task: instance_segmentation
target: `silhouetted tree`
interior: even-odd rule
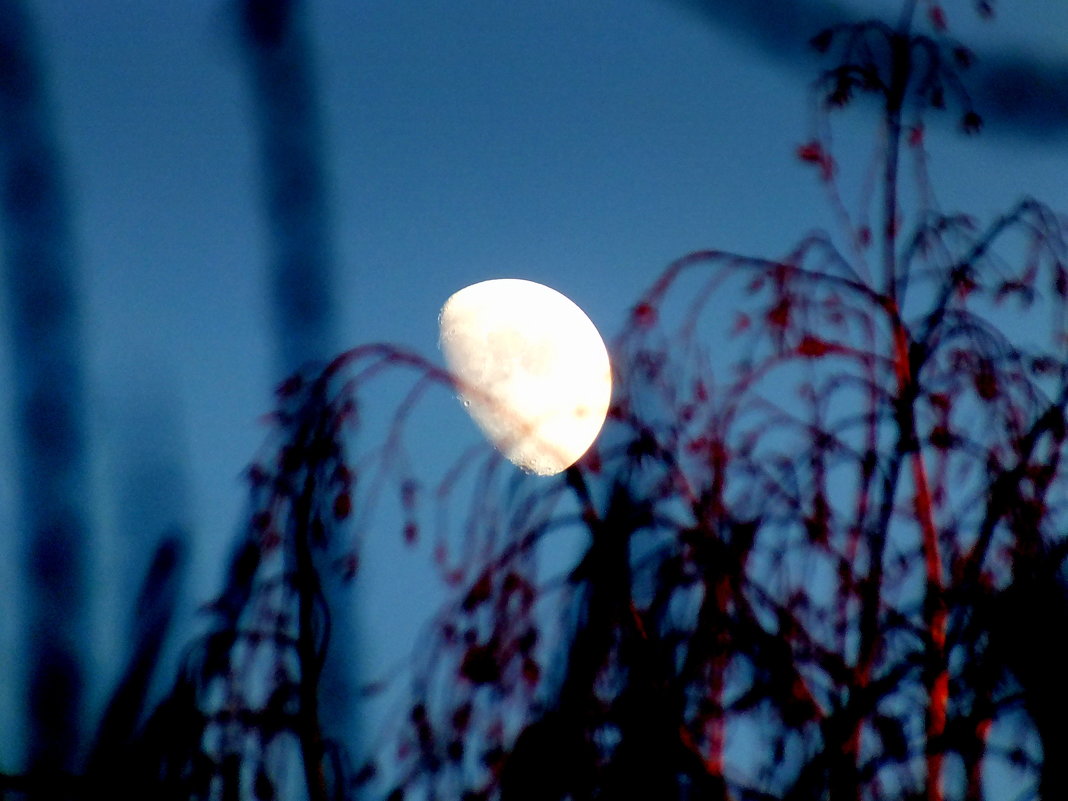
[[[973,56],[948,36],[940,6],[905,2],[896,24],[867,20],[818,32],[811,45],[830,62],[817,81],[817,128],[796,153],[826,187],[841,228],[836,235],[813,232],[782,258],[768,260],[709,249],[673,263],[638,303],[613,349],[617,383],[609,420],[597,446],[556,482],[518,477],[495,459],[462,459],[438,484],[434,555],[454,599],[439,613],[412,666],[412,702],[383,751],[354,772],[321,734],[315,697],[330,615],[321,599],[321,570],[356,571],[358,547],[340,563],[319,561],[385,476],[396,479],[407,541],[421,538],[420,484],[407,468],[403,423],[426,386],[452,382],[420,357],[378,345],[343,353],[320,376],[283,383],[278,445],[250,473],[254,497],[248,533],[215,611],[221,625],[205,639],[174,695],[193,702],[197,743],[175,767],[193,797],[275,797],[284,769],[271,755],[279,742],[299,743],[304,795],[526,800],[655,798],[702,799],[980,799],[993,767],[1022,771],[1035,792],[1052,799],[1063,793],[1061,714],[1063,661],[1042,649],[1040,631],[1067,613],[1062,532],[1068,362],[1066,221],[1030,198],[988,224],[939,208],[926,184],[924,126],[928,113],[951,106],[968,134],[982,125],[963,80]],[[875,99],[880,116],[877,189],[857,209],[844,206],[830,135],[834,116],[859,94]],[[343,423],[359,420],[360,393],[377,372],[400,363],[416,371],[371,471],[371,490],[355,491],[369,470],[344,460]],[[539,577],[537,564],[561,531],[584,532],[589,545],[565,576]],[[450,500],[466,474],[471,501],[458,532],[450,525]],[[903,191],[902,165],[911,161],[920,178],[914,191]],[[265,649],[271,669],[254,678],[251,653]]]
[[[1040,633],[1065,614],[1063,454],[1068,393],[1066,220],[1031,198],[989,223],[939,208],[927,183],[924,126],[930,113],[954,113],[966,134],[983,124],[965,87],[972,54],[948,35],[941,6],[905,2],[898,21],[840,24],[817,34],[810,44],[830,62],[816,84],[820,114],[813,136],[796,150],[826,187],[841,230],[811,233],[783,258],[765,260],[709,249],[676,261],[637,305],[613,352],[618,382],[610,419],[598,446],[554,485],[511,481],[486,470],[462,532],[464,560],[449,562],[447,531],[439,547],[444,578],[457,586],[456,602],[439,617],[429,655],[415,663],[412,705],[396,746],[357,774],[369,783],[378,780],[389,798],[614,799],[631,797],[753,799],[979,799],[998,766],[1043,799],[1063,792],[1060,676],[1066,667]],[[860,207],[846,208],[839,189],[843,171],[830,144],[835,115],[861,94],[875,101],[880,117],[877,188]],[[565,579],[543,583],[533,567],[551,533],[586,530],[589,548]],[[915,167],[918,185],[904,189],[903,163]]]
[[[494,457],[461,459],[430,493],[440,503],[431,535],[444,584],[452,594],[413,660],[410,704],[381,752],[353,771],[316,724],[316,681],[330,617],[319,592],[321,570],[355,572],[361,531],[352,519],[388,477],[396,480],[406,541],[426,536],[418,499],[423,493],[405,450],[404,421],[427,386],[452,382],[425,360],[383,345],[343,353],[318,377],[283,383],[278,446],[250,472],[254,496],[249,532],[216,610],[221,622],[179,688],[199,711],[198,744],[177,775],[201,777],[193,796],[272,797],[284,772],[269,756],[278,741],[299,742],[305,796],[524,800],[658,798],[699,799],[980,799],[998,766],[1047,799],[1063,793],[1061,713],[1063,660],[1047,650],[1041,632],[1068,612],[1063,563],[1065,405],[1068,401],[1068,248],[1065,219],[1029,198],[988,224],[939,209],[926,183],[925,118],[950,106],[968,134],[982,125],[964,86],[971,55],[947,35],[939,6],[927,4],[924,22],[909,1],[895,25],[874,21],[831,27],[811,40],[830,63],[817,82],[818,126],[796,155],[824,183],[842,228],[834,236],[817,230],[778,260],[703,250],[674,262],[638,303],[613,349],[617,384],[608,423],[596,447],[555,482],[517,476]],[[830,145],[833,116],[863,93],[881,110],[876,189],[859,208],[846,209],[838,190],[842,170]],[[359,422],[360,394],[378,372],[401,364],[415,372],[375,460],[344,460],[343,422]],[[563,531],[584,532],[588,545],[564,576],[539,576],[537,565]],[[242,666],[250,650],[266,647],[275,668],[263,687]],[[342,536],[355,537],[353,551],[339,563],[308,558]],[[460,526],[451,525],[450,503],[466,475],[471,500]],[[915,191],[902,190],[902,165],[911,163],[920,177]],[[286,713],[267,721],[279,693]],[[273,620],[267,633],[242,621]]]

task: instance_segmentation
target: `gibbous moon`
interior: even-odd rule
[[[579,459],[594,441],[606,417],[611,395],[611,370],[607,350],[594,324],[578,306],[559,292],[538,283],[517,279],[494,279],[471,285],[450,296],[439,315],[440,344],[448,367],[457,384],[464,405],[483,432],[509,460],[527,472],[548,476],[562,471]]]

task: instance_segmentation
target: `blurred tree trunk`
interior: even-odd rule
[[[80,323],[69,211],[40,68],[34,56],[36,42],[32,26],[21,0],[0,0],[0,195],[4,278],[15,396],[15,423],[26,587],[27,765],[41,798],[61,797],[49,784],[74,769],[82,731],[83,667],[87,631],[85,555],[90,538],[85,511],[86,447],[82,416],[84,392],[80,346]]]
[[[243,31],[259,145],[266,214],[270,239],[269,285],[276,362],[282,376],[333,355],[338,345],[333,297],[334,253],[321,125],[312,53],[304,29],[300,0],[242,0]],[[339,600],[347,588],[330,570],[321,570],[321,580],[331,610],[332,638],[320,683],[321,719],[325,730],[348,741],[354,737],[351,699],[355,697],[356,669],[352,645],[357,627],[348,602]]]
[[[258,133],[271,262],[269,272],[276,359],[284,375],[302,367],[309,360],[329,358],[337,344],[332,296],[334,264],[319,113],[311,53],[304,34],[298,0],[243,0],[244,31],[254,113]]]

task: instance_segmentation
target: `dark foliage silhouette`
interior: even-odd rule
[[[378,782],[389,797],[560,798],[979,798],[998,770],[1012,775],[1024,798],[1063,796],[1061,717],[1063,662],[1051,653],[1040,630],[1065,614],[1062,457],[1068,396],[1064,305],[1068,287],[1065,219],[1028,198],[989,224],[940,209],[927,182],[924,126],[929,114],[955,114],[965,135],[983,125],[966,89],[972,55],[949,36],[940,6],[905,3],[898,23],[865,22],[826,29],[811,40],[830,64],[816,83],[819,123],[796,154],[825,185],[841,226],[834,236],[816,231],[780,260],[713,251],[696,252],[674,263],[638,304],[614,351],[618,385],[611,418],[597,448],[552,487],[502,481],[499,507],[487,506],[481,489],[462,533],[467,562],[443,569],[459,593],[438,621],[431,655],[416,662],[412,704],[396,752],[385,751],[358,775]],[[881,107],[877,188],[866,207],[847,208],[840,194],[843,173],[831,146],[833,120],[859,94]],[[590,545],[574,570],[557,582],[538,579],[535,557],[556,531],[578,527]],[[900,177],[908,165],[918,177],[914,188]]]
[[[796,155],[826,187],[841,230],[811,233],[780,260],[703,250],[674,262],[636,306],[614,349],[617,388],[609,421],[596,448],[555,482],[518,477],[493,457],[460,460],[435,488],[434,555],[453,600],[440,611],[412,664],[411,701],[375,756],[354,770],[317,730],[314,685],[328,619],[307,554],[338,546],[338,526],[372,498],[354,491],[359,470],[342,459],[341,420],[359,421],[359,392],[381,370],[406,365],[416,376],[383,443],[377,476],[396,480],[407,541],[422,537],[421,487],[404,447],[404,420],[427,387],[450,379],[418,357],[383,346],[344,353],[316,379],[284,383],[278,420],[284,443],[252,472],[254,499],[250,532],[217,610],[224,625],[204,642],[226,658],[199,661],[186,680],[203,710],[205,681],[231,681],[248,619],[270,594],[266,555],[289,552],[287,640],[269,637],[291,705],[285,724],[266,728],[244,689],[230,740],[252,737],[256,750],[200,750],[207,796],[214,782],[259,796],[278,783],[266,754],[282,732],[300,744],[307,796],[545,799],[681,798],[740,799],[980,798],[999,768],[1035,797],[1060,798],[1065,784],[1059,754],[1063,663],[1045,645],[1042,629],[1065,615],[1062,455],[1068,394],[1065,221],[1042,203],[1027,198],[989,224],[940,209],[926,180],[925,120],[930,113],[955,114],[966,135],[983,124],[965,88],[971,55],[948,36],[939,6],[906,4],[895,26],[876,21],[833,27],[811,40],[829,63],[817,82],[818,124]],[[860,207],[847,209],[840,195],[843,172],[830,143],[834,116],[864,93],[882,108],[877,188]],[[565,575],[541,576],[536,566],[566,532],[581,532],[589,545]],[[473,487],[462,524],[452,523],[452,503],[465,474]],[[359,549],[319,562],[321,569],[356,571]],[[265,771],[239,774],[236,754]],[[910,165],[919,179],[905,192],[901,173]]]

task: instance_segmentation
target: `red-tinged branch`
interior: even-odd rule
[[[941,741],[944,734],[948,701],[949,679],[941,649],[936,649],[941,663],[931,689],[927,720],[927,801],[940,801],[943,797],[941,782],[941,775],[944,756]],[[941,617],[943,630],[945,618],[944,614],[935,617]]]
[[[945,729],[949,683],[945,660],[946,615],[942,601],[943,568],[928,476],[917,433],[914,407],[918,391],[914,369],[910,339],[894,298],[886,297],[882,304],[889,318],[892,334],[892,363],[897,386],[894,404],[897,410],[898,441],[894,456],[884,474],[880,516],[872,531],[870,572],[861,589],[861,639],[858,660],[854,673],[854,686],[859,691],[869,686],[878,650],[879,634],[879,614],[887,529],[891,517],[901,469],[907,456],[915,489],[914,513],[921,530],[926,580],[925,625],[933,649],[932,668],[927,686],[929,698],[926,732],[928,748],[928,801],[942,801],[940,778],[942,763],[941,742]],[[858,715],[845,746],[849,756],[855,759],[859,754],[863,715]],[[866,509],[867,499],[861,499],[862,511]],[[858,526],[864,526],[863,516],[858,516]]]
[[[943,587],[943,570],[938,535],[934,520],[933,505],[924,457],[918,450],[912,457],[913,478],[916,488],[914,507],[916,517],[921,529],[928,586],[932,591],[940,591]],[[937,639],[933,637],[933,642],[941,648],[944,644],[944,630]]]
[[[722,778],[724,765],[723,758],[725,741],[724,694],[724,677],[728,661],[726,649],[719,643],[711,664],[708,688],[712,711],[704,721],[704,737],[705,741],[704,758],[705,768],[710,776]]]
[[[925,610],[927,631],[932,650],[930,657],[931,665],[926,739],[928,746],[928,801],[942,801],[940,780],[943,758],[941,742],[944,735],[948,702],[949,677],[945,649],[947,614],[943,598],[942,563],[925,465],[922,454],[917,450],[912,457],[913,479],[916,487],[915,514],[922,531],[923,547],[927,576]]]
[[[927,753],[927,801],[941,801],[942,795],[940,780],[943,757],[940,742],[944,736],[948,698],[949,676],[945,655],[946,613],[943,598],[943,568],[928,475],[916,428],[914,405],[917,393],[916,380],[910,360],[911,350],[907,331],[896,310],[892,309],[894,320],[894,363],[898,386],[900,436],[911,456],[912,477],[915,490],[914,513],[921,530],[926,577],[925,622],[932,651],[928,685],[929,702],[926,731]]]
[[[976,723],[974,735],[975,741],[974,756],[969,761],[967,775],[967,784],[965,796],[966,801],[980,801],[983,797],[982,787],[983,763],[981,756],[986,750],[987,740],[992,723],[991,717],[984,717]]]

